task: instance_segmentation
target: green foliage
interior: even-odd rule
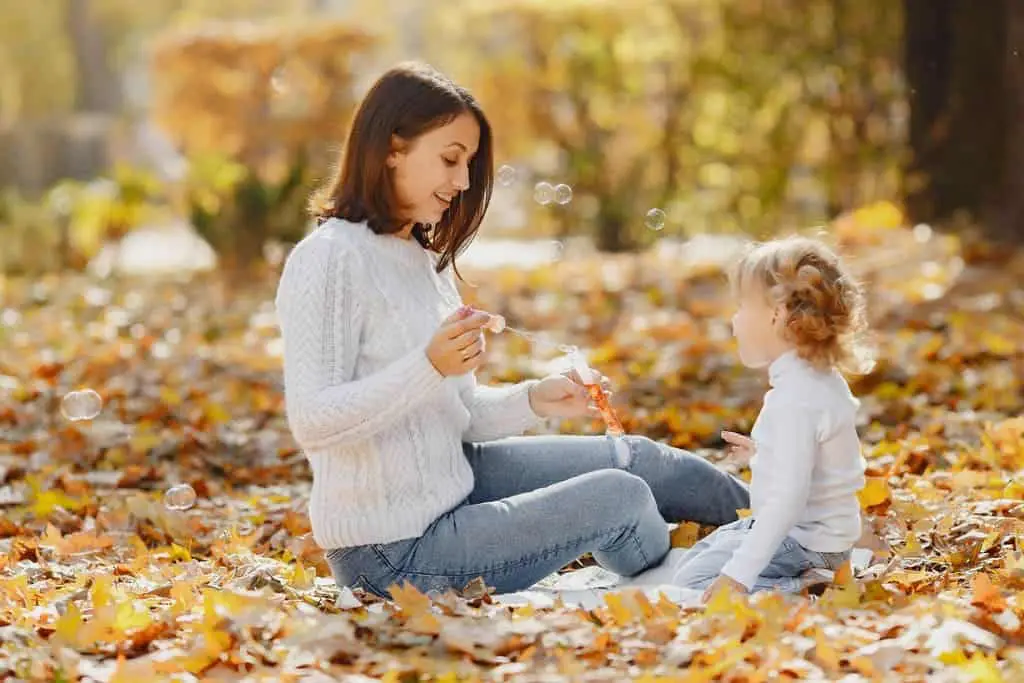
[[[856,6],[831,0],[805,0],[798,5],[766,0],[637,0],[627,3],[610,1],[462,0],[458,9],[440,15],[441,28],[450,36],[435,57],[479,94],[494,122],[503,157],[532,161],[540,156],[555,157],[554,168],[540,172],[576,188],[573,219],[593,226],[601,248],[618,250],[650,241],[642,216],[653,206],[666,210],[670,231],[689,233],[711,230],[770,232],[789,221],[818,222],[845,209],[896,195],[906,109],[899,79],[900,14],[898,5],[874,0]]]
[[[311,167],[302,153],[295,155],[279,173],[262,176],[253,169],[220,155],[204,155],[194,159],[184,183],[181,198],[190,221],[197,231],[211,246],[226,266],[248,266],[259,260],[268,241],[296,242],[306,231],[305,205],[312,183],[310,175]]]
[[[88,182],[66,180],[54,185],[39,202],[28,199],[9,187],[0,196],[0,238],[4,246],[0,259],[0,272],[17,273],[35,273],[64,269],[81,269],[98,253],[105,243],[118,240],[132,229],[159,214],[164,189],[152,175],[142,170],[118,164],[109,178],[101,178]]]

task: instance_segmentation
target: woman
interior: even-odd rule
[[[745,484],[691,454],[638,437],[625,437],[623,449],[605,437],[521,437],[523,432],[543,419],[591,415],[587,391],[566,376],[556,375],[502,389],[477,385],[474,373],[483,360],[485,314],[463,308],[453,277],[456,256],[475,236],[491,196],[493,164],[491,126],[471,94],[427,66],[405,63],[385,73],[369,91],[355,115],[337,175],[311,203],[320,226],[291,251],[283,271],[276,300],[284,344],[285,399],[290,429],[309,459],[313,473],[310,513],[315,541],[324,548],[336,582],[386,596],[389,585],[408,581],[423,591],[459,589],[478,576],[502,593],[523,589],[589,551],[608,570],[630,577],[660,561],[670,547],[665,519],[721,524],[736,520],[736,510],[750,504]]]

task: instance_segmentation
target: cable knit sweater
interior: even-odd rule
[[[313,481],[309,510],[314,537],[321,547],[330,548],[389,542],[420,536],[431,522],[463,501],[473,488],[473,473],[462,451],[462,441],[482,441],[520,434],[539,420],[529,407],[529,382],[502,388],[479,386],[473,374],[447,378],[438,373],[425,354],[427,345],[443,320],[462,304],[450,268],[439,275],[435,269],[437,257],[414,240],[375,234],[365,225],[330,219],[293,248],[284,266],[275,301],[284,345],[285,404],[290,430],[312,465]]]

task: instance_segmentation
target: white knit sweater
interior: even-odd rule
[[[283,340],[286,414],[293,435],[311,463],[313,482],[309,510],[314,537],[321,547],[330,548],[389,542],[421,535],[431,522],[463,501],[473,488],[473,473],[462,451],[462,441],[482,441],[520,434],[540,420],[529,407],[529,382],[502,388],[478,386],[473,374],[444,378],[427,359],[425,348],[443,320],[462,304],[450,268],[440,275],[435,272],[437,257],[413,240],[375,234],[365,225],[331,219],[301,241],[287,257],[277,292],[276,305]]]

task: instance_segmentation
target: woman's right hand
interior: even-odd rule
[[[463,375],[476,369],[482,363],[485,344],[482,329],[490,318],[490,314],[462,307],[446,319],[432,338],[426,350],[426,355],[434,367],[442,376]]]

